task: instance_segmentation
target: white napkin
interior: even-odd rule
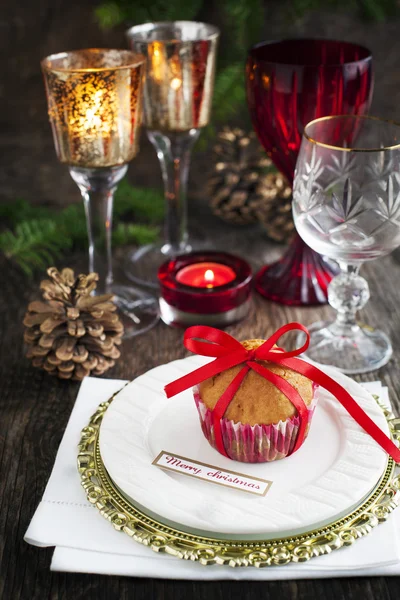
[[[400,546],[396,534],[400,524],[400,510],[369,535],[352,546],[331,554],[313,559],[310,563],[262,569],[233,569],[229,567],[211,566],[206,568],[199,564],[185,561],[166,555],[153,553],[152,550],[137,543],[121,532],[117,532],[86,499],[85,494],[81,486],[76,464],[77,450],[81,430],[87,423],[99,404],[107,399],[124,385],[125,381],[94,378],[86,378],[82,384],[56,458],[55,464],[42,500],[37,509],[25,536],[26,542],[39,546],[55,546],[51,569],[60,571],[100,573],[105,574],[194,580],[231,579],[262,580],[316,578],[337,576],[376,575],[400,575]],[[379,381],[364,385],[373,393],[378,394],[389,405],[387,388],[383,388]]]

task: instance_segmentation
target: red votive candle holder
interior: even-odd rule
[[[166,324],[175,326],[206,325],[224,327],[243,319],[249,313],[252,273],[250,265],[241,258],[224,252],[208,251],[202,251],[176,256],[162,264],[158,272],[158,277],[161,289],[160,302],[161,317]]]

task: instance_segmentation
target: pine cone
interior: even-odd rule
[[[259,185],[259,194],[261,199],[253,205],[253,209],[259,221],[265,230],[269,238],[277,242],[287,242],[292,236],[295,230],[292,214],[292,191],[287,181],[279,172],[274,173],[270,173],[260,178]]]
[[[266,155],[253,132],[248,134],[238,128],[224,128],[218,135],[218,141],[214,148],[214,153],[216,160],[213,172],[209,179],[208,188],[211,209],[215,215],[230,223],[241,225],[261,222],[270,238],[277,241],[286,241],[291,235],[294,229],[291,213],[291,191],[289,185],[282,175],[278,173],[272,162]]]
[[[259,177],[263,169],[270,167],[272,163],[266,156],[262,156],[259,150],[259,146],[254,133],[247,134],[242,130],[238,128],[231,129],[226,127],[218,135],[218,141],[214,148],[215,163],[213,172],[209,178],[208,187],[212,212],[227,222],[242,225],[258,222],[257,217],[252,208],[251,202],[257,199],[257,188]]]
[[[33,366],[41,368],[63,379],[81,380],[88,375],[100,375],[113,366],[120,353],[117,346],[121,344],[123,332],[123,325],[115,312],[116,308],[111,294],[91,296],[91,292],[96,288],[99,277],[96,273],[75,276],[73,270],[66,268],[60,272],[53,267],[47,270],[50,279],[43,280],[40,285],[44,301],[35,301],[30,303],[23,322],[26,327],[24,340],[28,346],[27,357],[32,359]]]

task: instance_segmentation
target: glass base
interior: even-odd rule
[[[391,343],[387,335],[382,332],[363,325],[356,326],[352,331],[351,327],[347,334],[343,335],[336,331],[337,324],[329,322],[316,322],[308,328],[310,335],[310,346],[304,354],[307,358],[319,363],[335,367],[344,373],[349,374],[366,373],[380,368],[390,360],[392,353]],[[304,334],[299,334],[297,342],[298,346],[304,343]]]
[[[118,309],[118,313],[124,326],[124,334],[123,339],[127,339],[146,332],[158,323],[160,316],[158,301],[156,298],[145,292],[127,286],[117,285],[112,285],[107,292],[114,294],[114,299]]]
[[[172,248],[167,245],[157,244],[146,245],[136,250],[131,251],[127,256],[125,261],[124,270],[127,277],[132,281],[153,289],[158,289],[159,285],[157,276],[159,267],[168,259],[177,254],[185,254],[191,252],[193,249],[191,245],[187,243],[181,245],[178,251],[172,251]]]
[[[255,286],[258,292],[268,299],[286,305],[302,305],[302,306],[323,304],[327,303],[327,288],[332,278],[339,270],[335,262],[326,259],[309,248],[297,234],[296,235],[288,250],[280,260],[275,263],[263,267],[255,277]]]
[[[236,323],[240,322],[248,315],[251,304],[251,298],[249,298],[241,305],[225,312],[204,314],[194,313],[190,313],[180,310],[173,306],[167,303],[165,299],[161,297],[159,301],[162,321],[169,326],[186,328],[195,325],[204,325],[221,328],[222,329]]]

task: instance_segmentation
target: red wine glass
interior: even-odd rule
[[[324,116],[348,114],[363,115],[369,110],[373,90],[372,59],[370,51],[365,47],[351,43],[331,40],[294,39],[259,43],[250,50],[246,67],[247,99],[254,128],[264,148],[278,169],[293,183],[295,166],[305,125],[313,119]],[[267,298],[288,305],[311,305],[327,303],[327,287],[336,270],[334,265],[309,248],[297,234],[286,253],[278,262],[263,267],[255,277],[256,290]]]

